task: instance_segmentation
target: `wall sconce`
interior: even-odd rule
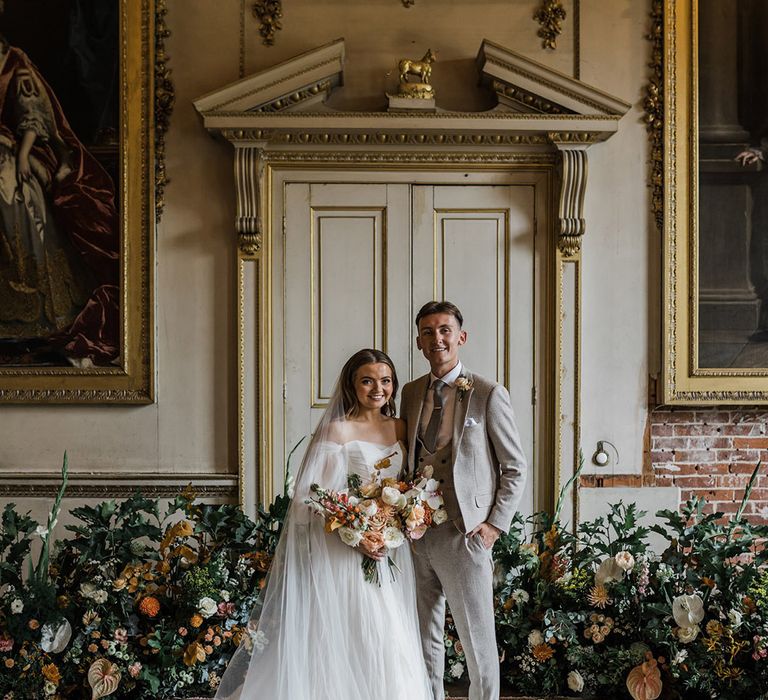
[[[610,461],[610,457],[605,449],[605,445],[609,445],[613,450],[616,456],[616,465],[619,461],[619,454],[617,448],[610,442],[606,440],[601,440],[597,442],[596,449],[592,456],[592,463],[599,467],[604,467],[608,465]]]

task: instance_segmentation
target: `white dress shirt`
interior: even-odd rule
[[[437,438],[436,451],[447,445],[452,440],[454,415],[456,400],[456,387],[455,383],[461,374],[463,368],[460,361],[456,366],[444,376],[439,378],[430,373],[430,381],[422,410],[420,426],[420,436],[425,434],[434,406],[434,392],[432,388],[434,382],[439,379],[447,385],[443,390],[443,406],[441,422]]]

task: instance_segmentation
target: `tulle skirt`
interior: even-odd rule
[[[415,581],[410,549],[406,543],[391,554],[397,568],[391,570],[385,562],[378,563],[380,584],[366,582],[361,569],[361,554],[325,532],[317,521],[301,525],[289,524],[278,548],[262,606],[256,613],[250,637],[235,654],[223,679],[216,698],[231,700],[428,700],[433,698],[422,655],[417,616]]]

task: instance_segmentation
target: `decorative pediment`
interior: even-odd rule
[[[587,171],[586,148],[613,135],[630,105],[597,89],[484,39],[477,58],[480,81],[497,95],[497,106],[484,112],[447,111],[431,104],[429,109],[415,97],[412,110],[404,99],[392,111],[350,112],[330,108],[326,102],[333,91],[342,87],[345,55],[344,40],[340,39],[216,90],[194,101],[206,129],[234,143],[238,209],[237,222],[241,250],[248,255],[257,254],[261,245],[260,197],[264,164],[290,161],[377,164],[400,164],[485,163],[502,167],[512,163],[556,161],[560,177],[559,246],[567,257],[577,253],[586,227],[582,214]],[[422,61],[415,63],[425,89],[433,93]]]
[[[194,102],[195,108],[202,114],[274,113],[301,110],[310,110],[320,106],[335,88],[342,83],[344,58],[344,39],[340,39],[300,55],[201,97]]]
[[[482,84],[486,85],[497,95],[499,110],[531,114],[572,115],[574,119],[601,116],[619,119],[628,111],[630,105],[617,98],[584,83],[484,39],[477,58]]]

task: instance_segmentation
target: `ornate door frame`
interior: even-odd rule
[[[430,171],[506,172],[521,169],[545,171],[549,181],[549,220],[552,245],[543,310],[546,328],[543,358],[549,380],[537,400],[543,403],[539,459],[553,465],[536,498],[538,508],[552,508],[558,492],[578,467],[580,434],[581,241],[586,229],[583,206],[587,177],[587,149],[610,137],[631,105],[485,40],[477,57],[482,82],[497,95],[497,108],[484,112],[341,112],[328,109],[324,101],[343,81],[344,43],[341,39],[203,96],[194,102],[206,129],[233,144],[236,193],[238,373],[238,474],[240,503],[250,512],[276,494],[270,471],[261,467],[272,463],[270,436],[271,375],[269,344],[271,333],[271,241],[283,231],[270,210],[275,173],[288,169],[371,170],[379,168]],[[576,490],[562,516],[579,515]]]

